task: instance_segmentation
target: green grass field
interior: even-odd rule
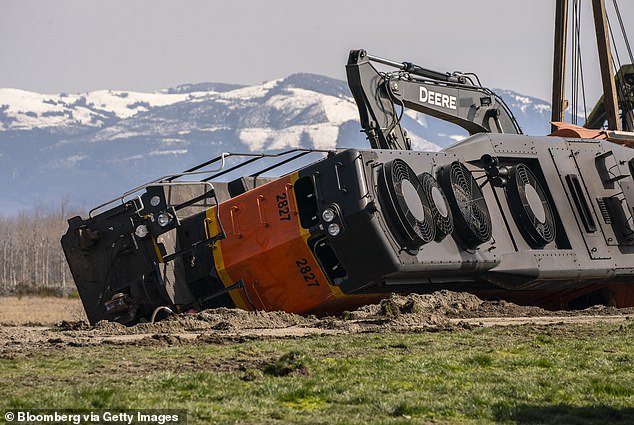
[[[367,423],[566,424],[634,424],[634,322],[630,320],[620,324],[532,325],[501,328],[482,328],[407,334],[365,334],[299,338],[210,340],[183,344],[142,346],[103,344],[99,346],[41,348],[28,353],[5,353],[0,360],[0,409],[37,408],[98,408],[118,409],[175,408],[188,410],[189,423],[250,423],[363,424]]]

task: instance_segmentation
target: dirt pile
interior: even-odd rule
[[[257,311],[253,312],[237,309],[231,309],[222,307],[193,314],[182,314],[170,316],[163,320],[155,323],[141,323],[134,326],[127,327],[118,323],[104,321],[97,323],[93,330],[97,334],[129,334],[127,335],[154,333],[177,333],[228,332],[246,329],[278,329],[301,325],[309,325],[315,320],[298,315],[279,311],[269,312]]]
[[[302,316],[283,312],[248,312],[243,310],[222,308],[207,310],[194,314],[173,315],[157,323],[142,323],[129,327],[116,323],[103,321],[92,327],[82,320],[62,321],[53,327],[44,326],[12,325],[0,326],[0,356],[28,354],[33,348],[50,349],[67,346],[83,346],[103,344],[128,344],[165,346],[169,345],[222,343],[233,339],[295,337],[325,334],[347,334],[365,332],[416,332],[444,329],[448,330],[481,325],[488,326],[511,325],[529,323],[585,322],[602,320],[621,321],[634,317],[634,309],[619,309],[598,306],[582,311],[565,311],[553,312],[534,307],[519,306],[505,301],[484,301],[471,294],[444,290],[430,294],[391,295],[377,304],[364,306],[356,310],[329,317]]]
[[[429,294],[391,295],[377,304],[367,305],[353,311],[347,311],[340,315],[317,318],[313,316],[306,317],[281,311],[267,312],[258,311],[252,312],[236,309],[222,308],[207,310],[194,314],[173,315],[157,323],[143,323],[128,327],[113,322],[101,322],[92,328],[72,328],[73,324],[66,324],[66,328],[57,327],[61,330],[77,330],[93,336],[163,334],[203,334],[282,336],[298,336],[317,333],[339,333],[413,331],[431,328],[446,328],[459,325],[460,320],[487,318],[558,317],[634,314],[634,309],[622,310],[598,306],[584,311],[562,311],[554,312],[531,306],[521,306],[503,301],[485,301],[472,294],[444,290]]]
[[[313,316],[307,317],[279,311],[267,312],[260,311],[252,312],[236,309],[220,308],[207,310],[194,314],[173,315],[157,323],[142,323],[128,327],[112,322],[101,322],[87,332],[96,336],[117,335],[210,333],[227,334],[258,334],[275,336],[285,334],[300,334],[304,331],[311,333],[348,333],[378,331],[377,332],[445,326],[450,325],[450,318],[475,314],[484,302],[472,294],[441,291],[433,294],[425,295],[414,294],[405,296],[393,295],[376,304],[364,306],[354,311],[346,312],[340,315],[317,318]],[[74,330],[72,324],[67,324],[59,330]]]
[[[222,331],[227,331],[243,329],[272,329],[285,328],[291,326],[310,324],[312,320],[302,316],[281,311],[267,312],[258,311],[252,312],[237,309],[219,308],[218,309],[206,310],[188,317],[178,316],[169,321],[169,324],[184,325],[186,330],[191,330],[195,329],[202,324],[204,328]]]

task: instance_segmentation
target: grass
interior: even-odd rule
[[[54,348],[0,359],[0,410],[23,408],[98,408],[119,409],[172,408],[189,410],[189,423],[271,423],[344,424],[385,423],[483,424],[494,423],[523,424],[632,424],[634,420],[634,321],[621,324],[604,324],[533,326],[404,334],[368,334],[279,339],[246,339],[213,344],[196,344],[166,347],[118,346],[74,347]]]

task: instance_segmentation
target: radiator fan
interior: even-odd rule
[[[426,172],[418,176],[429,204],[432,210],[432,215],[435,226],[436,235],[434,239],[438,242],[442,241],[445,237],[453,232],[454,227],[453,218],[450,207],[446,198],[436,180],[431,174]]]
[[[555,239],[556,233],[556,228],[550,203],[540,183],[527,165],[520,163],[510,170],[508,183],[505,190],[508,202],[514,219],[520,231],[527,242],[532,248],[540,249]]]
[[[482,191],[468,169],[461,162],[455,161],[449,165],[442,167],[439,173],[439,182],[445,193],[453,211],[455,231],[457,235],[467,248],[474,248],[490,239],[492,235],[492,227],[491,218]]]
[[[385,164],[378,181],[378,191],[379,199],[394,235],[405,248],[412,249],[418,249],[435,238],[435,227],[431,208],[420,181],[414,171],[402,159],[395,159]]]

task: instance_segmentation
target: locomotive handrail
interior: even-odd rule
[[[245,166],[263,158],[274,158],[297,152],[303,153],[273,166],[270,166],[250,176],[256,178],[260,174],[292,161],[309,153],[315,152],[326,153],[332,150],[314,149],[297,148],[273,154],[239,153],[224,152],[220,155],[182,172],[166,175],[143,184],[125,192],[121,195],[97,206],[90,210],[89,217],[93,218],[93,213],[119,200],[125,205],[126,198],[133,194],[150,186],[161,185],[166,185],[181,177],[217,173],[206,178],[196,181],[181,183],[194,184],[200,183],[204,184],[215,178]],[[227,169],[225,169],[226,161],[230,157],[252,157],[248,161],[241,163]],[[220,166],[216,168],[208,170],[202,170],[200,169],[220,161]]]

